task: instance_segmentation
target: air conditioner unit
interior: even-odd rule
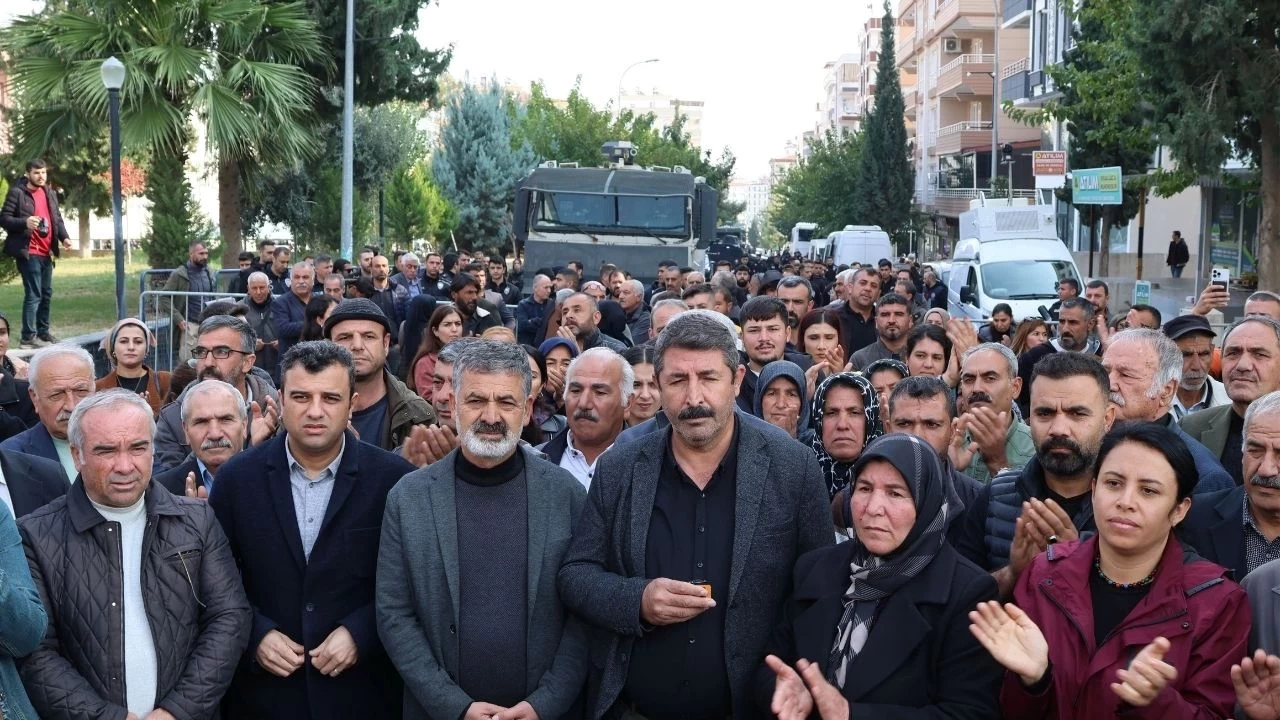
[[[947,54],[957,54],[961,53],[961,39],[956,37],[943,38],[943,52]]]

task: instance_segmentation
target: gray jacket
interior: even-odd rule
[[[454,471],[457,449],[440,461],[404,476],[388,495],[379,550],[376,589],[376,614],[379,637],[405,684],[404,719],[461,718],[473,700],[458,685],[460,651],[456,629],[459,619],[459,576]],[[585,502],[585,491],[572,475],[545,460],[540,453],[522,444],[519,451],[525,453],[527,486],[528,536],[527,687],[535,688],[527,699],[541,719],[554,720],[566,714],[580,695],[587,673],[586,626],[570,615],[556,588],[556,574],[567,551],[575,522]]]
[[[176,400],[161,409],[157,422],[153,454],[157,474],[163,469],[173,468],[181,464],[191,451],[182,426],[180,411],[182,398],[195,383],[191,383]],[[279,391],[272,385],[266,371],[254,366],[245,381],[250,387],[255,401],[261,403],[264,397],[270,396],[279,408],[280,401]]]
[[[834,534],[826,486],[813,452],[778,429],[750,422],[738,411],[738,444],[735,521],[728,605],[725,624],[725,658],[735,719],[754,717],[751,686],[768,640],[792,591],[792,571],[798,557],[808,551],[833,544]],[[640,612],[642,595],[650,579],[646,572],[645,547],[661,466],[672,432],[670,428],[643,436],[623,446],[616,445],[601,457],[559,579],[560,594],[570,609],[594,626],[591,638],[592,669],[588,678],[587,717],[602,718],[618,698],[626,682],[632,645],[642,632]]]
[[[1253,620],[1250,636],[1249,650],[1262,649],[1269,654],[1280,652],[1280,560],[1273,560],[1258,567],[1243,578],[1241,584],[1247,593]]]

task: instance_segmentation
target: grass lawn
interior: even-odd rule
[[[53,271],[53,294],[51,312],[51,330],[55,336],[65,339],[90,332],[109,329],[116,321],[114,259],[108,256],[83,259],[77,257],[58,260]],[[20,337],[23,290],[21,278],[16,278],[10,282],[0,286],[0,309],[10,321],[12,335],[11,346],[16,350]],[[138,274],[147,268],[146,262],[136,262],[126,267],[125,292],[128,314],[136,315],[138,300]],[[145,260],[145,254],[134,253],[135,260]]]

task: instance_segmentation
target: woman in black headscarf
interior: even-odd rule
[[[811,447],[815,453],[832,499],[852,478],[852,469],[863,448],[882,433],[879,417],[879,402],[875,391],[867,377],[857,372],[844,372],[830,375],[818,385],[812,401],[807,432],[797,438]],[[832,390],[837,391],[833,400]]]
[[[969,631],[967,612],[980,602],[997,598],[995,579],[959,555],[945,540],[948,506],[943,467],[932,448],[914,435],[890,434],[870,443],[853,466],[854,485],[843,510],[854,532],[849,542],[808,552],[795,564],[793,597],[787,603],[783,621],[767,645],[768,657],[757,673],[757,706],[783,720],[803,720],[815,714],[823,720],[868,716],[972,718],[976,720],[999,717],[998,690],[1003,673]]]

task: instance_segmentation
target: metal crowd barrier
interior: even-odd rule
[[[200,298],[202,307],[212,300],[228,299],[236,301],[246,298],[245,294],[222,292],[186,292],[143,289],[140,293],[138,317],[152,330],[157,340],[148,359],[150,366],[156,370],[172,371],[178,364],[180,336],[172,319],[176,313],[182,319],[186,318],[186,305],[189,298]],[[194,332],[193,323],[188,322],[188,330]]]
[[[174,272],[175,268],[165,268],[163,269],[149,269],[139,272],[138,289],[140,299],[143,292],[162,290],[170,275]],[[237,269],[215,269],[215,284],[217,289],[221,291],[229,291],[231,283],[241,272]]]

